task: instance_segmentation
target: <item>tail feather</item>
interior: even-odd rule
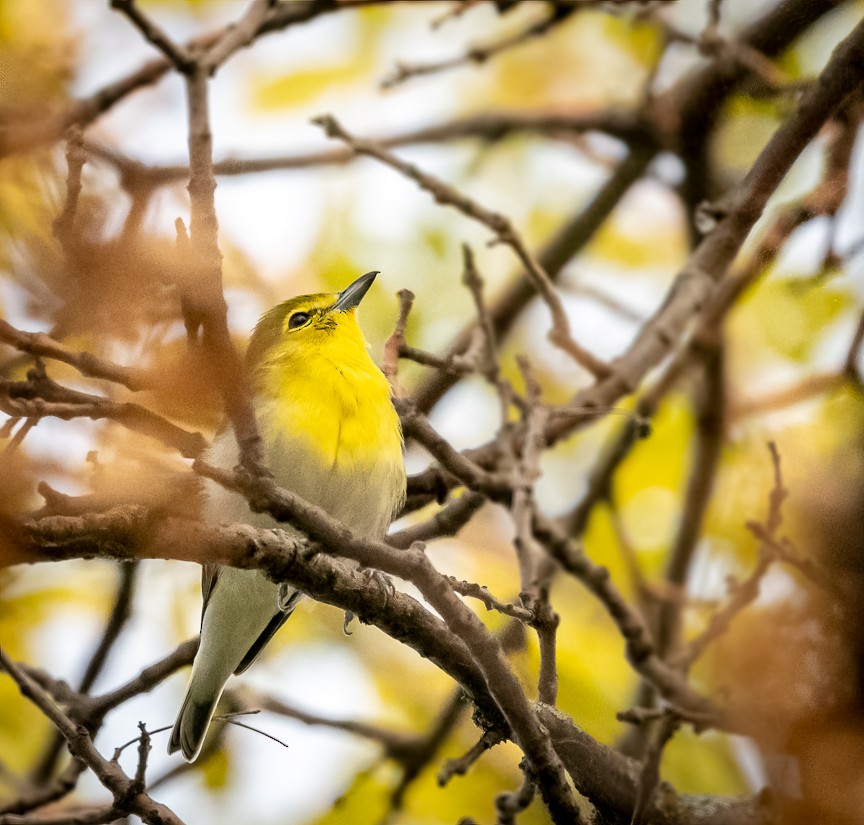
[[[180,750],[186,762],[193,762],[199,755],[222,690],[202,695],[196,690],[194,680],[190,684],[171,734],[168,747],[169,755]]]
[[[249,571],[226,568],[221,570],[213,583],[203,612],[201,639],[187,690],[169,741],[169,754],[180,750],[187,761],[192,762],[198,757],[217,704],[227,681],[234,672],[239,673],[252,662],[266,643],[291,613],[300,595],[290,591],[283,599],[280,587],[256,571]]]

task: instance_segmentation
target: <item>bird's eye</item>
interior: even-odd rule
[[[290,318],[288,324],[288,329],[296,329],[305,325],[309,320],[310,314],[306,312],[296,312]]]

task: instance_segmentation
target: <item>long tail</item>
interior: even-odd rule
[[[226,568],[220,571],[206,602],[202,619],[201,640],[184,700],[172,732],[168,748],[169,754],[180,750],[187,761],[194,761],[199,754],[216,707],[225,685],[231,674],[247,668],[294,608],[298,598],[280,599],[280,588],[258,572]]]
[[[186,762],[192,762],[197,758],[200,752],[217,704],[222,692],[222,686],[216,692],[208,685],[202,685],[193,678],[189,685],[170,737],[168,752],[172,753],[181,750]]]

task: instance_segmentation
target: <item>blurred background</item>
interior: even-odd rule
[[[367,159],[317,164],[314,156],[339,149],[309,119],[329,111],[357,135],[383,137],[489,112],[581,115],[640,106],[647,86],[659,96],[709,61],[693,42],[707,26],[706,0],[658,4],[594,4],[534,39],[490,59],[382,86],[400,64],[435,63],[523,29],[545,13],[544,3],[524,3],[503,15],[490,3],[469,4],[456,16],[450,3],[407,3],[341,11],[263,38],[222,67],[211,86],[211,121],[216,161],[306,157],[293,168],[249,172],[227,163],[216,193],[230,326],[241,348],[262,311],[297,293],[338,290],[366,270],[382,271],[360,318],[377,362],[398,315],[397,289],[409,288],[417,297],[408,326],[408,344],[442,353],[475,312],[462,282],[461,244],[473,245],[491,303],[519,273],[510,249],[488,246],[489,231],[435,202],[399,174]],[[845,200],[835,215],[801,222],[766,266],[752,260],[780,207],[810,194],[823,177],[828,138],[809,146],[778,192],[738,263],[762,268],[722,327],[724,433],[713,493],[687,579],[686,633],[696,633],[726,595],[730,577],[745,578],[756,564],[757,543],[745,523],[764,519],[774,475],[767,442],[776,441],[788,490],[783,529],[799,552],[851,583],[862,574],[864,413],[859,375],[843,370],[864,303],[864,158],[860,139],[854,142]],[[185,98],[182,81],[173,73],[119,102],[89,128],[74,255],[51,234],[66,195],[63,141],[0,159],[0,314],[18,329],[49,332],[71,348],[162,371],[164,387],[135,400],[209,437],[220,424],[219,399],[188,353],[173,272],[176,217],[187,219]],[[703,691],[744,701],[754,736],[680,732],[665,752],[662,775],[681,792],[747,793],[778,781],[789,793],[826,793],[854,785],[850,766],[861,763],[860,639],[799,571],[774,564],[754,601],[698,663],[693,677]],[[149,777],[163,779],[156,795],[190,823],[374,823],[384,818],[403,769],[373,741],[264,712],[249,721],[289,746],[230,725],[211,754],[187,770],[166,755],[167,733],[155,735]],[[375,629],[355,624],[346,637],[340,611],[306,601],[241,683],[305,711],[336,720],[357,719],[412,734],[427,730],[454,690],[448,676]],[[679,155],[663,150],[582,250],[565,264],[558,282],[576,339],[606,361],[622,352],[660,303],[691,248],[693,206],[680,191],[686,169]],[[496,138],[427,141],[396,152],[511,219],[536,250],[588,203],[628,151],[623,142],[601,133],[527,131]],[[686,379],[663,398],[649,437],[633,446],[613,477],[611,494],[592,508],[583,536],[586,551],[646,610],[667,594],[663,571],[680,524],[698,424],[698,394]],[[156,54],[127,20],[96,0],[5,0],[0,7],[0,111],[6,121],[24,122],[123,77]],[[95,561],[10,568],[0,572],[0,641],[11,656],[76,683],[101,635],[122,575],[117,564]],[[185,462],[154,441],[109,422],[44,418],[5,456],[0,490],[7,513],[38,509],[38,480],[68,494],[144,487]],[[559,614],[560,705],[586,732],[612,745],[629,729],[614,714],[634,703],[639,680],[624,658],[620,633],[578,582],[559,576],[552,595]],[[200,607],[198,566],[149,561],[138,568],[132,614],[93,689],[98,693],[123,682],[197,632]],[[443,789],[435,781],[442,762],[470,748],[477,731],[467,713],[406,794],[399,823],[454,823],[463,815],[491,821],[495,793],[520,783],[517,748],[501,744]],[[458,536],[429,546],[438,568],[511,599],[519,588],[508,513],[488,503]],[[794,105],[794,95],[753,95],[744,89],[723,103],[710,144],[714,193],[736,184]],[[545,453],[537,494],[541,510],[565,518],[579,503],[601,451],[626,421],[610,414]],[[504,374],[518,383],[515,355],[527,354],[550,402],[563,402],[594,379],[546,341],[547,310],[536,298],[518,316],[501,343]],[[11,798],[50,740],[50,726],[5,677],[0,679],[0,799]],[[499,401],[489,384],[477,377],[461,380],[430,410],[432,423],[460,450],[489,441],[498,428]],[[790,87],[815,76],[864,11],[862,2],[845,2],[810,27],[775,63]],[[139,719],[151,729],[173,722],[188,674],[184,671],[110,715],[95,741],[104,754],[135,736]],[[223,27],[246,8],[240,0],[141,0],[139,5],[179,41]],[[774,7],[772,0],[724,0],[719,32],[730,37]],[[52,362],[49,374],[63,384],[123,400],[132,394]],[[533,635],[516,645],[512,660],[532,686],[539,657]],[[429,379],[429,369],[403,360],[398,378],[407,394]],[[32,363],[3,346],[3,375],[21,378]],[[91,776],[75,792],[82,802],[105,794]],[[412,447],[405,458],[411,473],[426,467],[427,454]],[[837,817],[862,800],[858,791],[837,803]],[[521,821],[546,821],[537,802]],[[503,626],[502,616],[483,613],[490,627]],[[431,515],[434,504],[396,527]],[[120,761],[134,770],[133,748]]]

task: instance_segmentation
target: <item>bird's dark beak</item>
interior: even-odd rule
[[[361,276],[342,291],[333,307],[334,311],[345,311],[357,307],[371,286],[379,271],[371,271]]]

